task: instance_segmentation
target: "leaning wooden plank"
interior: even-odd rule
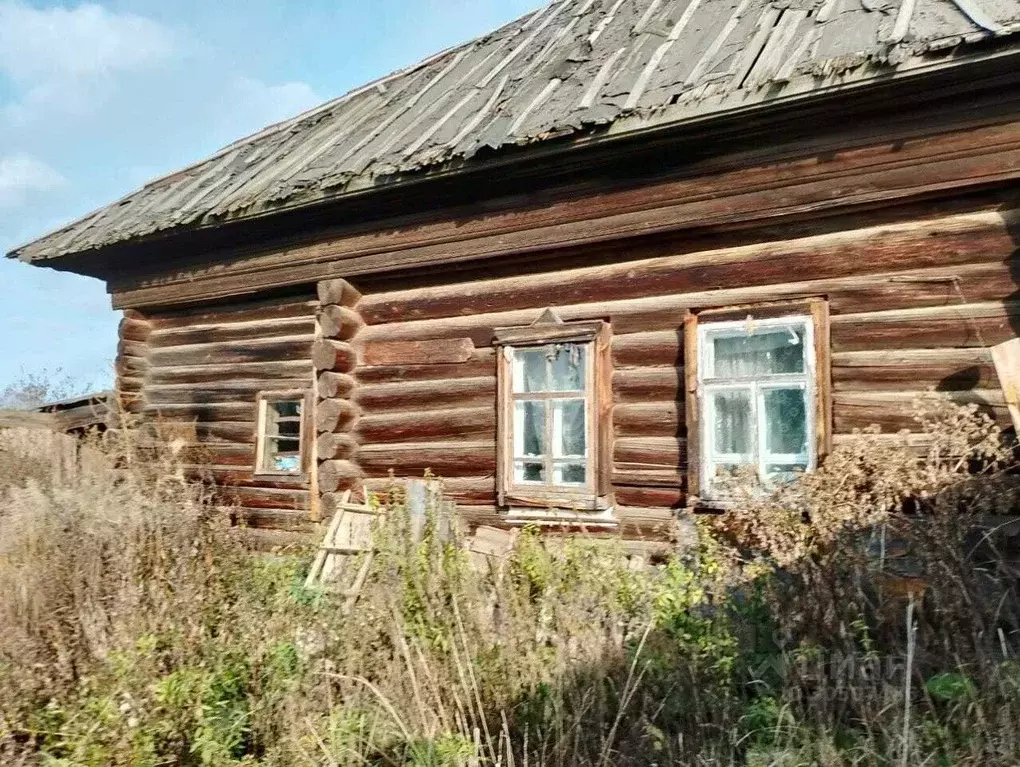
[[[992,347],[991,352],[993,361],[1000,383],[1005,401],[1015,429],[1020,433],[1020,339],[1014,338]]]

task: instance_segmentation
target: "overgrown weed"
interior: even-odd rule
[[[126,436],[107,435],[93,471],[62,484],[48,481],[21,461],[7,462],[0,494],[0,763],[16,765],[413,765],[417,767],[667,765],[1002,765],[1020,763],[1017,573],[1000,527],[1016,504],[1012,457],[995,425],[973,410],[936,401],[918,411],[930,439],[920,453],[908,439],[865,433],[837,448],[820,470],[774,492],[749,494],[739,512],[698,519],[700,544],[653,567],[631,570],[620,541],[550,536],[525,528],[510,556],[478,568],[460,546],[456,529],[435,510],[417,540],[398,493],[393,493],[376,536],[377,553],[355,609],[345,613],[342,597],[302,587],[308,558],[252,555],[205,496],[163,454],[141,456]]]

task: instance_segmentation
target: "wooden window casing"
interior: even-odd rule
[[[804,322],[811,347],[805,358],[806,371],[802,378],[810,394],[807,417],[810,428],[810,443],[809,470],[817,466],[831,450],[832,401],[831,392],[831,360],[828,303],[823,297],[795,301],[689,311],[684,321],[684,353],[686,401],[688,484],[688,506],[694,508],[725,508],[730,504],[725,497],[711,498],[706,482],[707,458],[707,411],[704,380],[705,351],[702,347],[706,328],[725,328],[739,323],[772,322],[788,319],[794,324]],[[773,383],[763,382],[760,386],[766,387],[782,383],[780,378]],[[725,383],[714,381],[713,386],[724,387]],[[751,389],[757,393],[759,384],[755,384]]]
[[[611,375],[609,351],[609,325],[601,321],[568,323],[553,320],[519,328],[498,328],[495,333],[498,368],[497,486],[499,504],[504,507],[526,507],[580,511],[605,510],[609,505],[609,459],[611,416]],[[585,348],[584,390],[515,392],[513,362],[516,353],[556,349],[570,344]],[[551,402],[577,400],[584,397],[586,446],[584,484],[556,484],[553,467],[558,464],[580,464],[579,459],[553,458]],[[545,404],[545,450],[541,458],[526,459],[515,451],[515,411],[517,403],[527,401]],[[542,464],[545,469],[545,481],[517,481],[515,469],[517,463]]]
[[[285,477],[304,479],[309,476],[312,451],[311,446],[311,417],[313,401],[309,391],[281,391],[277,392],[260,392],[256,398],[257,409],[256,418],[256,449],[254,469],[254,476]],[[282,437],[278,425],[283,422],[298,423],[297,451],[275,451],[272,445],[282,439],[289,442],[296,441],[293,436]],[[297,466],[293,469],[276,469],[267,466],[267,461],[278,456],[297,458]],[[274,406],[282,403],[297,404],[301,412],[296,416],[279,417]]]

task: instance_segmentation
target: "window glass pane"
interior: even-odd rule
[[[753,426],[750,390],[746,389],[711,392],[712,402],[714,445],[715,454],[726,454],[751,455],[753,451]]]
[[[515,481],[520,482],[545,482],[545,469],[542,463],[527,463],[519,461],[515,463]]]
[[[799,388],[784,388],[782,389],[768,389],[763,392],[764,406],[765,450],[769,455],[802,455],[808,453],[807,434],[807,413],[806,392]]]
[[[298,439],[287,438],[267,437],[264,442],[261,471],[299,472],[301,468],[300,453],[300,443]]]
[[[805,371],[804,352],[805,330],[803,325],[796,324],[783,327],[771,327],[751,334],[727,335],[713,338],[714,352],[714,377],[735,377],[801,373]]]
[[[538,401],[524,401],[515,403],[515,422],[514,451],[516,456],[540,456],[546,454],[545,443],[545,403]]]
[[[545,348],[523,349],[518,347],[514,350],[513,375],[513,390],[518,393],[547,391],[547,354]]]
[[[554,467],[554,482],[557,484],[584,484],[586,481],[586,467],[582,464],[565,464]]]
[[[300,420],[288,420],[276,424],[275,433],[283,437],[289,437],[298,438],[300,435]]]
[[[295,401],[277,401],[268,403],[270,408],[280,417],[296,417],[301,415],[301,401],[297,400]]]
[[[584,400],[554,400],[553,405],[554,431],[554,456],[558,457],[569,456],[584,456],[586,452],[586,417]]]
[[[586,349],[584,345],[574,344],[564,344],[554,347],[553,351],[551,391],[583,391],[585,387],[585,361]]]
[[[277,456],[274,460],[274,464],[273,471],[292,472],[296,473],[300,471],[300,456]]]

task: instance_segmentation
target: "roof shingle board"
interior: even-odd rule
[[[484,148],[498,149],[603,129],[626,131],[629,124],[657,119],[680,122],[738,106],[782,99],[784,94],[835,88],[874,77],[927,65],[930,51],[1020,32],[1020,0],[558,0],[490,34],[447,51],[235,143],[203,162],[155,181],[111,205],[12,253],[30,262],[61,257],[181,228],[205,226],[315,203],[400,176],[474,157]]]

